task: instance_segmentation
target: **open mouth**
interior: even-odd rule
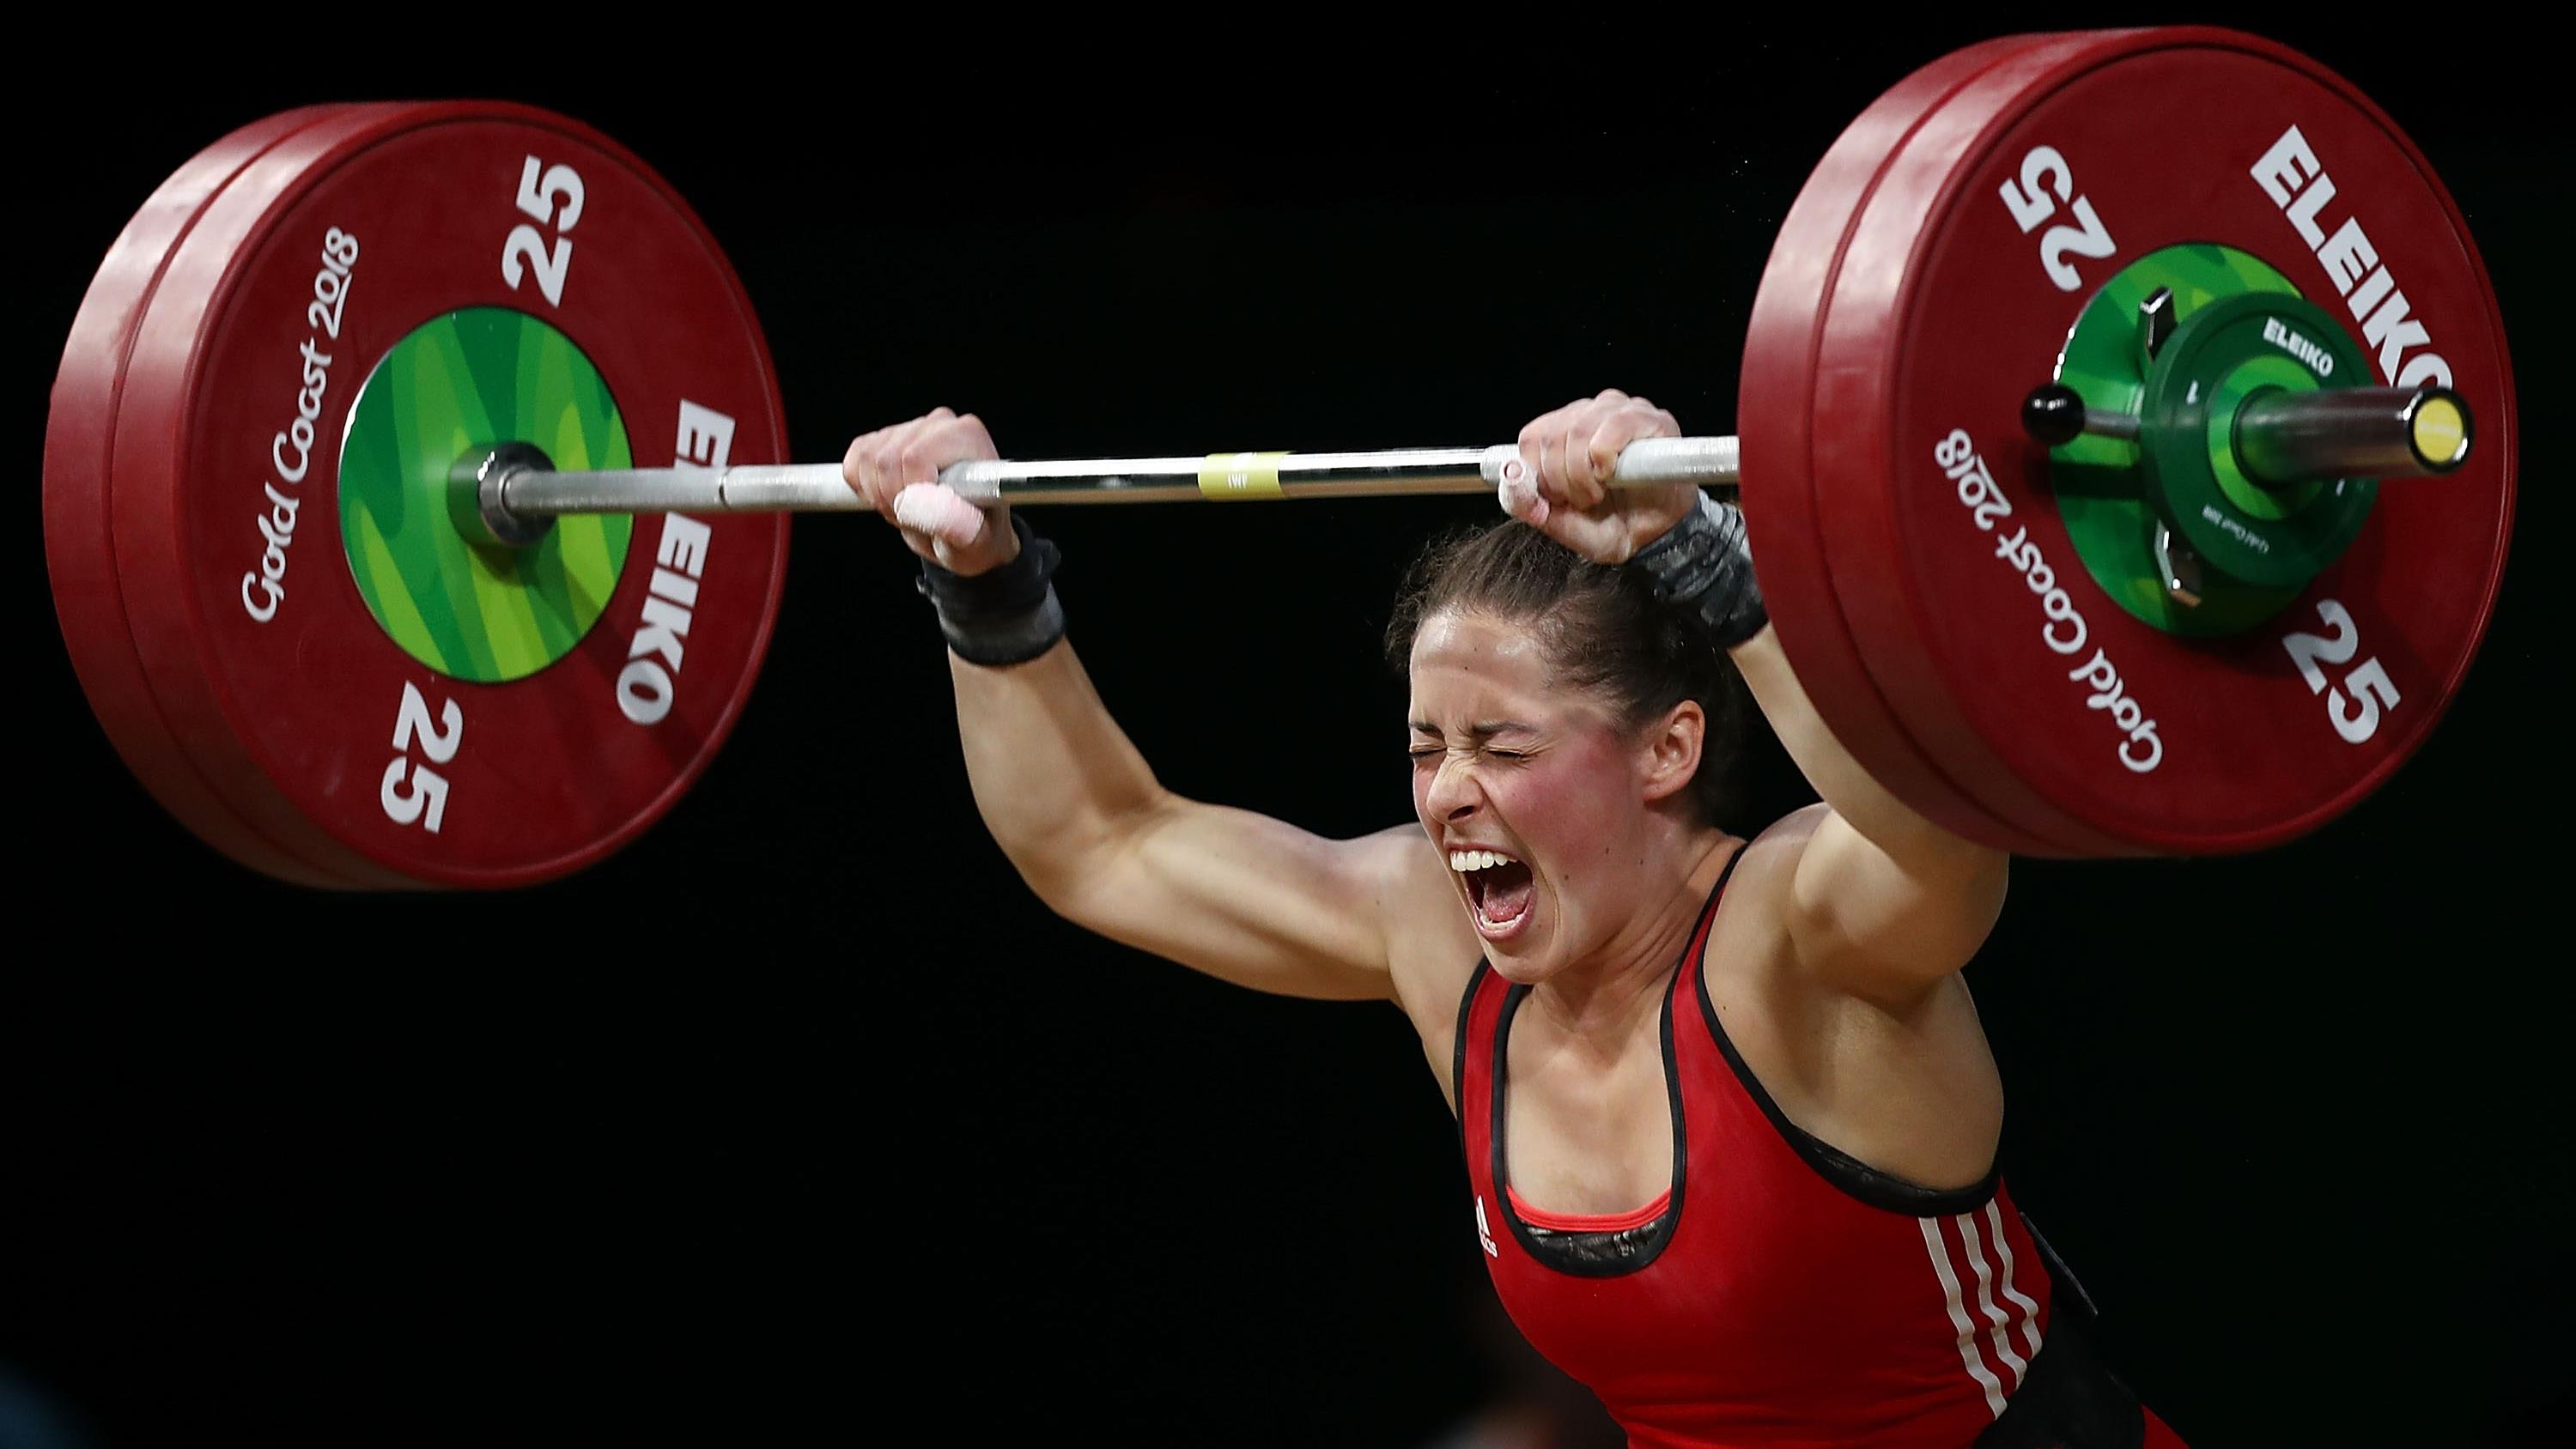
[[[1497,852],[1484,850],[1450,851],[1450,865],[1460,876],[1482,932],[1489,936],[1509,935],[1526,919],[1534,901],[1534,876],[1527,864]]]

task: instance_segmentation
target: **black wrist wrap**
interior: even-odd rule
[[[1697,509],[1637,553],[1628,563],[1646,575],[1657,601],[1690,610],[1705,625],[1720,648],[1732,648],[1762,630],[1768,618],[1750,556],[1743,515],[1737,507],[1701,493]]]
[[[1024,518],[1014,515],[1011,522],[1021,547],[1013,561],[975,576],[960,576],[925,558],[917,589],[934,604],[943,634],[953,652],[970,662],[990,666],[1020,663],[1044,653],[1065,634],[1065,618],[1051,582],[1061,558],[1055,544],[1035,534]]]

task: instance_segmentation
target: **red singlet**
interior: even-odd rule
[[[1790,1123],[1729,1043],[1706,992],[1700,960],[1726,884],[1721,876],[1667,992],[1662,1014],[1662,1051],[1674,1122],[1674,1170],[1667,1198],[1614,1218],[1575,1218],[1529,1210],[1510,1192],[1504,1151],[1507,1033],[1529,988],[1509,985],[1480,962],[1463,1001],[1454,1069],[1479,1237],[1501,1302],[1533,1346],[1600,1398],[1636,1446],[1672,1449],[1871,1445],[1902,1449],[1965,1449],[2001,1415],[2044,1342],[2052,1316],[2050,1275],[1996,1174],[1972,1188],[1936,1193],[1877,1173]]]

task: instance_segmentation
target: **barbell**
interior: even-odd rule
[[[1830,147],[1785,219],[1757,293],[1741,366],[1737,436],[1634,443],[1613,480],[1739,486],[1774,624],[1798,677],[1838,737],[1889,789],[1957,833],[2020,853],[2061,856],[2229,852],[2281,843],[2348,810],[2417,749],[2468,669],[2498,588],[2514,500],[2514,398],[2499,314],[2468,229],[2423,157],[2376,106],[2322,66],[2268,40],[2185,28],[2011,36],[1942,56],[1881,95]],[[51,398],[44,481],[47,562],[67,647],[92,708],[129,768],[192,831],[242,864],[305,885],[362,889],[525,886],[575,870],[630,841],[683,794],[725,738],[759,669],[782,592],[787,512],[862,508],[833,465],[787,466],[777,378],[742,285],[694,212],[641,160],[577,121],[502,102],[314,106],[247,125],[192,158],[145,203],[109,252],[80,307]],[[1036,504],[1488,491],[1522,463],[1505,447],[957,464],[941,476],[966,494]]]

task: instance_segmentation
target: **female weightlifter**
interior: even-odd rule
[[[1111,718],[1076,659],[1050,582],[1056,551],[1000,505],[975,505],[932,480],[947,463],[998,456],[982,423],[944,410],[855,440],[844,474],[925,561],[923,582],[949,644],[965,757],[981,816],[1025,880],[1053,910],[1092,931],[1254,989],[1316,998],[1389,998],[1406,1013],[1461,1124],[1477,1234],[1501,1300],[1536,1348],[1596,1393],[1638,1446],[2179,1446],[2087,1349],[2079,1291],[2063,1290],[1993,1167],[2003,1105],[1998,1075],[1960,971],[1986,937],[2006,895],[2007,857],[1935,827],[1871,780],[1825,729],[1770,632],[1737,511],[1687,485],[1612,491],[1603,485],[1626,443],[1679,432],[1670,414],[1614,390],[1539,417],[1518,438],[1526,471],[1502,490],[1511,519],[1427,553],[1399,599],[1388,647],[1409,666],[1414,824],[1343,842],[1166,791]],[[1742,841],[1713,823],[1734,672],[1823,800]]]

